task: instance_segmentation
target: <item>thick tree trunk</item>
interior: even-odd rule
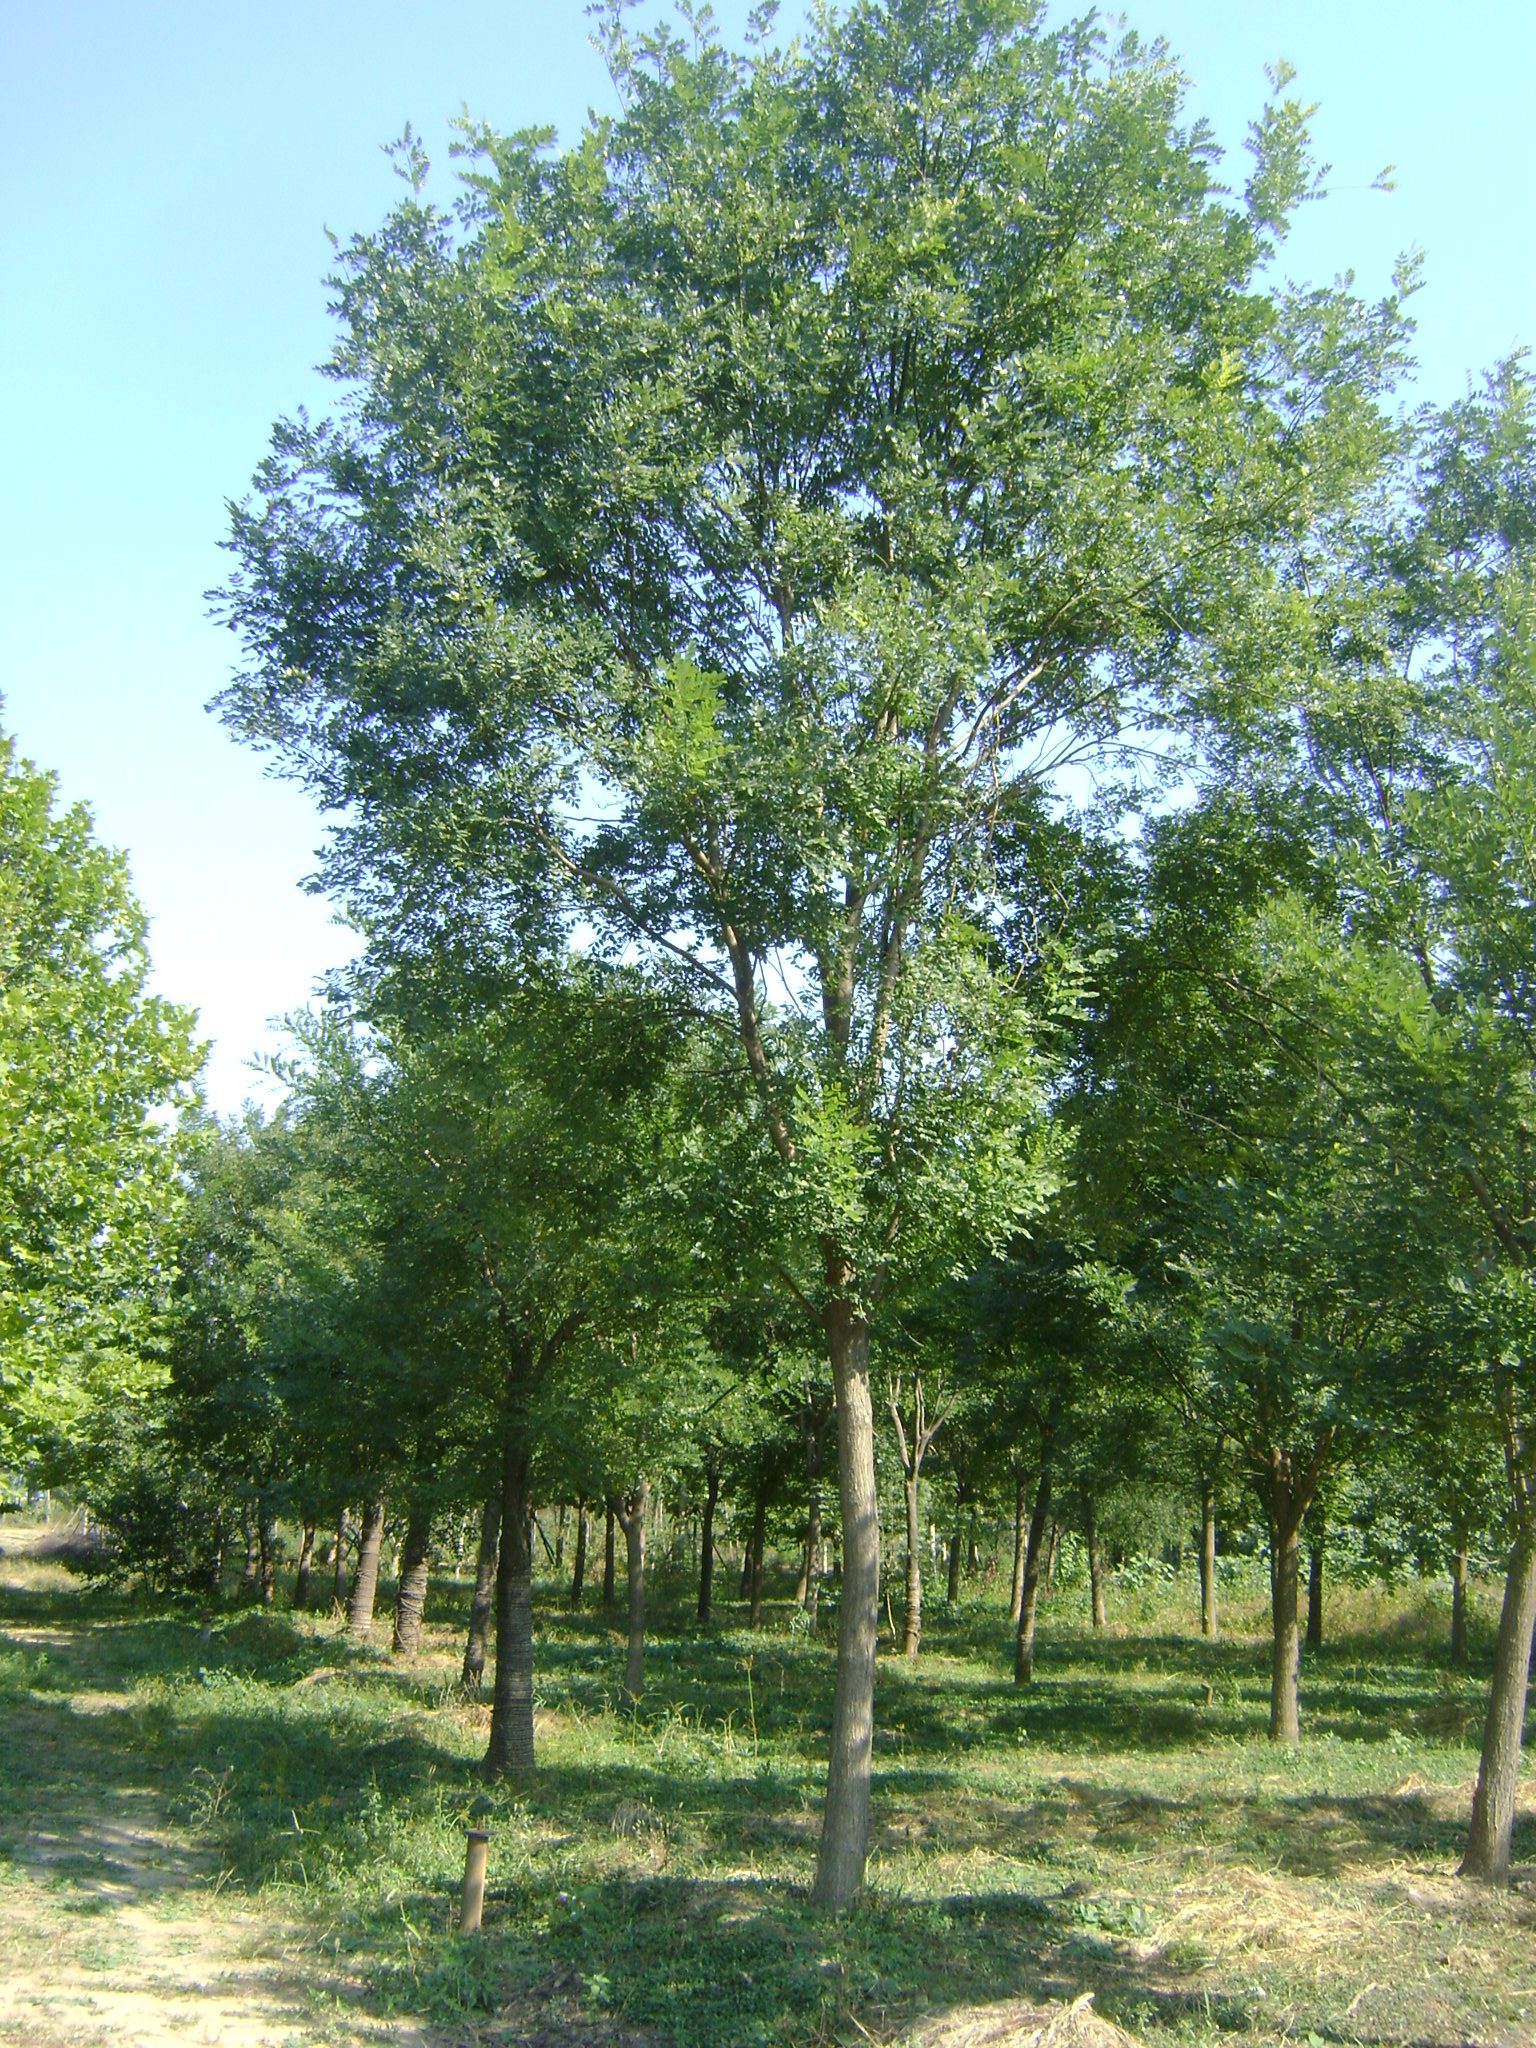
[[[1481,1756],[1468,1838],[1460,1873],[1490,1883],[1503,1883],[1508,1875],[1512,1827],[1518,1787],[1533,1635],[1536,1624],[1536,1525],[1520,1530],[1508,1565]]]
[[[345,1607],[348,1587],[348,1572],[347,1559],[350,1524],[347,1508],[343,1506],[338,1513],[335,1554],[333,1560],[333,1598],[336,1606]]]
[[[1450,1648],[1450,1662],[1454,1668],[1463,1668],[1467,1660],[1467,1551],[1463,1548],[1455,1552],[1452,1559],[1452,1606]]]
[[[868,1366],[868,1325],[845,1298],[834,1295],[824,1312],[836,1395],[843,1560],[828,1782],[813,1895],[818,1903],[837,1912],[850,1903],[862,1887],[868,1850],[873,1712],[879,1588],[878,1498]]]
[[[1272,1521],[1271,1556],[1272,1588],[1272,1679],[1269,1735],[1272,1741],[1293,1745],[1299,1741],[1299,1716],[1297,1687],[1300,1647],[1299,1624],[1299,1526],[1293,1523],[1278,1524]]]
[[[615,1532],[616,1518],[615,1503],[610,1495],[606,1502],[604,1565],[602,1593],[603,1609],[611,1611],[616,1601],[616,1583]]]
[[[572,1581],[569,1602],[572,1611],[580,1610],[583,1593],[589,1537],[590,1516],[586,1500],[580,1500],[577,1505],[577,1519]]]
[[[499,1490],[487,1498],[482,1511],[475,1584],[471,1603],[468,1634],[462,1672],[462,1685],[466,1692],[478,1697],[486,1659],[488,1636],[496,1589],[503,1494]]]
[[[922,1586],[920,1563],[919,1477],[909,1473],[904,1482],[907,1542],[904,1613],[901,1651],[905,1657],[914,1658],[918,1655],[921,1633]]]
[[[755,1504],[753,1525],[748,1554],[749,1628],[756,1629],[761,1626],[762,1612],[767,1499],[765,1493],[759,1493]]]
[[[1321,1651],[1323,1639],[1324,1549],[1321,1540],[1312,1542],[1309,1551],[1308,1598],[1305,1646],[1308,1652]]]
[[[365,1641],[371,1632],[385,1518],[385,1504],[382,1498],[365,1502],[359,1539],[358,1556],[348,1603],[347,1629],[350,1636]]]
[[[1094,1510],[1090,1503],[1085,1513],[1084,1532],[1090,1570],[1091,1622],[1095,1631],[1106,1626],[1106,1611],[1103,1580],[1102,1555]]]
[[[1216,1529],[1214,1484],[1207,1480],[1202,1483],[1201,1510],[1200,1582],[1201,1592],[1201,1626],[1203,1636],[1211,1640],[1218,1639],[1218,1621],[1216,1591]]]
[[[712,1466],[706,1469],[706,1493],[703,1507],[700,1543],[699,1582],[697,1620],[706,1626],[711,1619],[714,1560],[714,1523],[720,1485],[719,1471]]]
[[[1051,1475],[1047,1464],[1041,1472],[1028,1531],[1015,1650],[1015,1682],[1021,1686],[1032,1682],[1036,1614],[1051,1505]]]
[[[260,1601],[263,1606],[272,1606],[275,1596],[275,1522],[264,1502],[260,1507],[258,1517],[260,1562]]]
[[[532,1564],[528,1541],[527,1451],[519,1429],[509,1428],[504,1450],[500,1508],[500,1541],[495,1587],[496,1640],[492,1722],[483,1771],[490,1777],[530,1774],[534,1766],[532,1588]]]
[[[301,1546],[297,1566],[292,1601],[293,1611],[301,1611],[306,1607],[316,1531],[316,1518],[311,1514],[304,1516],[302,1524]]]
[[[1027,1477],[1022,1469],[1015,1468],[1014,1475],[1016,1492],[1014,1526],[1014,1552],[1008,1621],[1010,1627],[1017,1629],[1022,1605],[1028,1526],[1028,1490]]]
[[[414,1654],[418,1647],[425,1599],[428,1585],[429,1555],[432,1516],[430,1505],[419,1500],[412,1503],[408,1519],[397,1586],[392,1654],[405,1655]]]
[[[638,1699],[644,1686],[644,1591],[645,1527],[649,1496],[648,1481],[642,1476],[626,1500],[621,1520],[626,1543],[628,1608],[627,1623],[627,1649],[624,1686],[631,1699]]]
[[[248,1499],[243,1504],[242,1512],[245,1543],[245,1558],[236,1598],[242,1604],[257,1597],[261,1562],[261,1540],[257,1510],[254,1502]]]
[[[947,1567],[946,1604],[952,1607],[958,1601],[961,1581],[962,1547],[962,1506],[957,1502],[954,1521],[948,1546]]]

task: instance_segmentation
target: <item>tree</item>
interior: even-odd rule
[[[279,752],[340,813],[328,873],[364,920],[403,947],[479,929],[524,948],[583,918],[609,947],[635,947],[737,1037],[780,1177],[786,1276],[821,1324],[837,1402],[843,1573],[829,1778],[816,1895],[836,1909],[860,1887],[867,1844],[878,1563],[868,1332],[913,1275],[972,1258],[1040,1195],[1030,1020],[993,948],[992,829],[1031,802],[1060,742],[1094,744],[1198,679],[1258,561],[1312,526],[1373,433],[1372,392],[1399,334],[1394,310],[1368,321],[1340,294],[1275,300],[1256,279],[1291,206],[1311,188],[1302,110],[1291,101],[1264,114],[1242,206],[1221,198],[1207,137],[1179,126],[1179,79],[1158,48],[1106,46],[1089,22],[1047,36],[1031,0],[865,0],[783,49],[728,53],[707,32],[628,38],[616,8],[604,28],[620,109],[557,155],[547,132],[466,134],[473,160],[457,225],[421,199],[427,164],[409,141],[400,160],[414,190],[381,232],[343,253],[335,372],[354,396],[341,426],[280,428],[254,504],[236,515],[230,613],[252,660],[223,703],[236,729]]]

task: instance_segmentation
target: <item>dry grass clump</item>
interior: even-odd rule
[[[1140,2048],[1134,2037],[1094,2012],[1092,1994],[1087,1994],[1066,2005],[1041,2006],[1025,2001],[1006,2001],[951,2012],[910,2035],[904,2048]]]
[[[1205,1880],[1173,1887],[1177,1911],[1159,1927],[1159,1946],[1194,1942],[1206,1956],[1229,1958],[1261,1952],[1297,1959],[1323,1954],[1338,1955],[1348,1946],[1381,1930],[1381,1909],[1366,1911],[1340,1906],[1315,1879],[1295,1879],[1273,1872],[1229,1866]]]

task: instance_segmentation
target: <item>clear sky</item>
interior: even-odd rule
[[[609,91],[578,0],[302,0],[133,0],[0,0],[0,158],[7,201],[0,237],[0,721],[95,814],[102,836],[126,848],[152,923],[158,985],[197,1007],[215,1046],[209,1093],[232,1109],[253,1084],[244,1062],[269,1040],[266,1020],[305,1001],[315,977],[349,950],[324,904],[300,892],[321,828],[304,798],[231,743],[203,707],[228,673],[232,644],[207,620],[203,592],[221,579],[225,498],[242,492],[277,414],[328,400],[314,369],[328,348],[325,232],[372,227],[399,189],[378,147],[410,120],[445,167],[448,123],[461,105],[503,127],[552,120],[566,137]],[[1128,17],[1144,34],[1165,33],[1190,72],[1192,110],[1206,114],[1234,156],[1264,93],[1263,64],[1284,56],[1321,110],[1315,126],[1335,195],[1303,216],[1285,261],[1297,277],[1353,268],[1369,291],[1385,289],[1396,253],[1414,243],[1427,252],[1426,288],[1418,299],[1422,395],[1452,398],[1472,373],[1536,333],[1536,126],[1529,95],[1536,64],[1536,3],[1522,0],[1137,0]],[[1387,161],[1397,165],[1394,195],[1368,189]],[[716,9],[729,26],[746,13],[734,0]]]

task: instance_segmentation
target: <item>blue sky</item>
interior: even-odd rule
[[[203,707],[227,675],[231,643],[206,617],[203,592],[221,579],[225,498],[242,492],[277,414],[328,398],[313,369],[328,349],[325,228],[344,234],[376,224],[398,189],[379,148],[409,119],[445,163],[448,123],[461,105],[503,127],[552,120],[567,137],[609,90],[578,0],[404,6],[399,0],[267,0],[259,7],[220,0],[0,0],[0,158],[8,204],[0,231],[0,681],[4,723],[129,856],[152,926],[158,985],[198,1008],[215,1046],[209,1093],[222,1109],[239,1104],[270,1017],[305,1001],[315,976],[348,951],[324,904],[300,892],[321,830],[305,799],[232,744]],[[1530,0],[1149,0],[1128,13],[1141,32],[1166,34],[1192,79],[1191,100],[1234,154],[1264,94],[1263,64],[1282,56],[1299,68],[1298,89],[1322,104],[1315,126],[1334,196],[1303,216],[1284,261],[1293,276],[1327,276],[1352,267],[1368,291],[1384,289],[1397,252],[1415,243],[1427,252],[1426,285],[1418,300],[1422,396],[1452,398],[1471,374],[1536,332],[1536,135],[1528,89],[1536,68],[1536,5]],[[1387,161],[1398,167],[1392,196],[1368,188]],[[718,8],[729,27],[746,9]]]

